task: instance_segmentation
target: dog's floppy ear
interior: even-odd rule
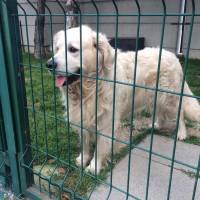
[[[97,33],[95,32],[93,32],[93,44],[95,48],[99,50],[100,58],[100,64],[103,65],[101,66],[109,69],[111,68],[113,64],[113,60],[114,56],[113,49],[109,43],[107,38],[104,34],[100,33],[98,33],[98,45],[97,42]]]

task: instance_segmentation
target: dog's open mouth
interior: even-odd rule
[[[80,78],[80,69],[75,72],[73,73],[75,74],[65,75],[66,76],[62,75],[56,75],[55,83],[57,87],[61,87],[67,84],[68,84],[68,85],[72,83]]]
[[[61,87],[65,84],[67,77],[58,75],[59,76],[56,76],[55,82],[57,87]]]

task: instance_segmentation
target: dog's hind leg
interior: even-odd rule
[[[178,106],[179,101],[178,96],[172,95],[164,95],[162,96],[161,97],[161,103],[157,104],[159,105],[157,112],[158,115],[157,116],[159,120],[159,123],[160,129],[171,130],[175,129],[176,125],[174,122],[174,121],[178,121],[175,119],[177,118]],[[182,140],[186,139],[187,135],[186,128],[184,120],[184,114],[182,109],[180,115],[179,120],[179,124],[177,136],[177,139]]]
[[[154,129],[158,130],[162,129],[164,125],[166,120],[165,118],[165,114],[163,110],[163,107],[162,106],[158,104],[156,108],[156,120],[154,121]],[[151,116],[151,121],[148,126],[150,128],[152,128],[153,126],[153,120]]]
[[[160,123],[160,129],[165,130],[169,130],[171,131],[176,129],[177,113],[178,108],[177,104],[174,104],[174,107],[167,106],[169,107],[162,112],[163,114],[163,118],[162,117],[159,119],[164,119],[166,120],[162,120],[162,123]],[[179,123],[177,137],[178,140],[182,140],[186,139],[187,135],[187,133],[185,124],[184,119],[184,114],[182,109],[180,115],[179,119]],[[166,119],[165,118],[166,116]],[[170,120],[172,121],[169,121]]]
[[[186,139],[187,136],[186,127],[185,125],[183,112],[182,111],[180,117],[179,122],[179,126],[177,135],[179,136],[177,136],[178,140],[182,140]]]
[[[160,128],[161,130],[162,126],[163,123],[159,117],[157,117],[155,123],[154,121],[154,129],[158,130],[157,129],[159,130]],[[150,128],[152,128],[153,126],[152,127],[152,122],[150,122],[148,126]]]

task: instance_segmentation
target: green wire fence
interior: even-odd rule
[[[148,167],[147,174],[144,174],[146,181],[144,199],[149,199],[150,178],[152,166],[152,155],[170,162],[169,180],[165,199],[170,199],[175,163],[186,167],[195,172],[195,179],[191,199],[198,199],[196,195],[200,173],[200,154],[197,166],[176,159],[177,135],[183,97],[190,97],[200,100],[200,96],[194,96],[184,93],[184,86],[189,66],[189,57],[195,18],[200,17],[200,13],[195,0],[190,0],[192,9],[183,13],[166,11],[169,1],[163,0],[158,1],[162,5],[162,9],[159,13],[143,12],[140,0],[131,1],[137,11],[131,12],[120,12],[117,0],[110,0],[113,10],[108,13],[101,12],[99,8],[100,1],[91,0],[86,2],[93,6],[94,12],[87,13],[82,10],[81,1],[72,0],[78,13],[67,13],[65,7],[65,1],[54,0],[49,2],[56,4],[60,10],[59,14],[54,12],[48,1],[43,1],[46,13],[40,14],[35,3],[30,0],[25,1],[32,11],[28,12],[23,3],[12,0],[1,0],[0,5],[1,16],[0,23],[0,65],[1,69],[0,78],[1,97],[0,102],[0,183],[6,187],[10,187],[15,194],[35,199],[43,199],[47,197],[54,199],[91,199],[98,185],[103,185],[109,188],[106,199],[111,199],[111,195],[114,190],[124,195],[124,199],[142,199],[131,192],[130,187],[132,149],[137,149],[148,154]],[[66,84],[67,120],[63,116],[63,110],[55,84],[55,68],[50,76],[45,66],[47,59],[33,59],[30,32],[30,18],[42,16],[49,20],[46,30],[49,34],[51,50],[49,57],[53,55],[54,18],[58,17],[63,19],[63,27],[65,34],[65,52],[67,52],[67,17],[72,16],[77,17],[80,28],[80,61],[81,65],[80,74],[68,72],[68,55],[65,53],[66,65],[66,74],[80,75],[80,110],[81,124],[76,124],[70,121],[69,110],[69,88]],[[100,21],[101,17],[114,19],[114,70],[113,81],[99,76],[99,52],[98,47],[96,54],[96,69],[97,73],[95,77],[89,77],[82,72],[82,26],[84,17],[91,17],[95,21],[96,37],[96,43],[99,44]],[[167,21],[167,17],[179,17],[183,16],[190,19],[186,50],[183,67],[183,78],[180,92],[176,92],[159,88],[160,66]],[[155,87],[140,85],[136,83],[139,45],[139,39],[141,35],[141,18],[153,16],[162,20],[159,48],[160,46]],[[167,156],[153,150],[154,142],[157,101],[158,92],[179,96],[179,104],[177,112],[176,127],[174,134],[172,156]],[[136,21],[136,38],[133,83],[128,83],[116,80],[117,72],[117,53],[119,34],[119,22],[121,17],[133,17]],[[83,136],[88,132],[94,131],[96,145],[98,136],[111,141],[110,160],[104,170],[98,176],[97,171],[97,162],[95,162],[96,169],[94,174],[85,171],[83,165]],[[146,137],[146,133],[134,138],[135,92],[137,88],[154,92],[153,109],[150,134],[150,144],[148,149],[137,144]],[[132,88],[132,110],[129,122],[129,142],[115,137],[115,123],[116,89],[117,85],[124,85]],[[113,85],[112,96],[113,100],[112,109],[112,132],[111,137],[98,130],[98,93],[100,80]],[[94,130],[90,130],[83,125],[83,78],[87,78],[96,82],[95,115],[95,121]],[[126,154],[128,155],[127,172],[127,179],[126,184],[122,189],[113,183],[113,171],[115,163]],[[114,153],[114,141],[126,145],[126,147],[117,159]],[[78,154],[79,149],[82,156],[80,169],[75,163],[75,158]],[[78,137],[74,132],[73,127],[80,128],[80,149],[78,145]],[[19,19],[24,20],[23,33],[20,29]],[[94,156],[97,161],[97,149]],[[41,47],[39,56],[42,57]],[[22,45],[21,41],[26,42]],[[109,179],[106,178],[109,173]],[[24,48],[25,52],[21,53]]]

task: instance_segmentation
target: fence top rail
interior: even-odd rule
[[[67,16],[65,17],[70,16],[93,16],[110,17],[114,17],[118,16],[121,17],[125,17],[138,16],[138,15],[146,17],[151,16],[156,16],[154,17],[163,16],[195,16],[200,16],[200,13],[169,13],[163,14],[165,13],[140,13],[142,14],[136,13],[118,13],[120,14],[112,13],[98,13],[100,14],[94,13],[88,13],[74,14],[70,14],[68,13],[64,15],[63,13],[53,13],[51,14],[48,13],[44,14],[39,14],[39,16]],[[35,16],[38,14],[34,14],[33,13],[29,14],[18,14],[17,16]],[[17,15],[15,14],[11,14],[12,16],[16,16]]]

